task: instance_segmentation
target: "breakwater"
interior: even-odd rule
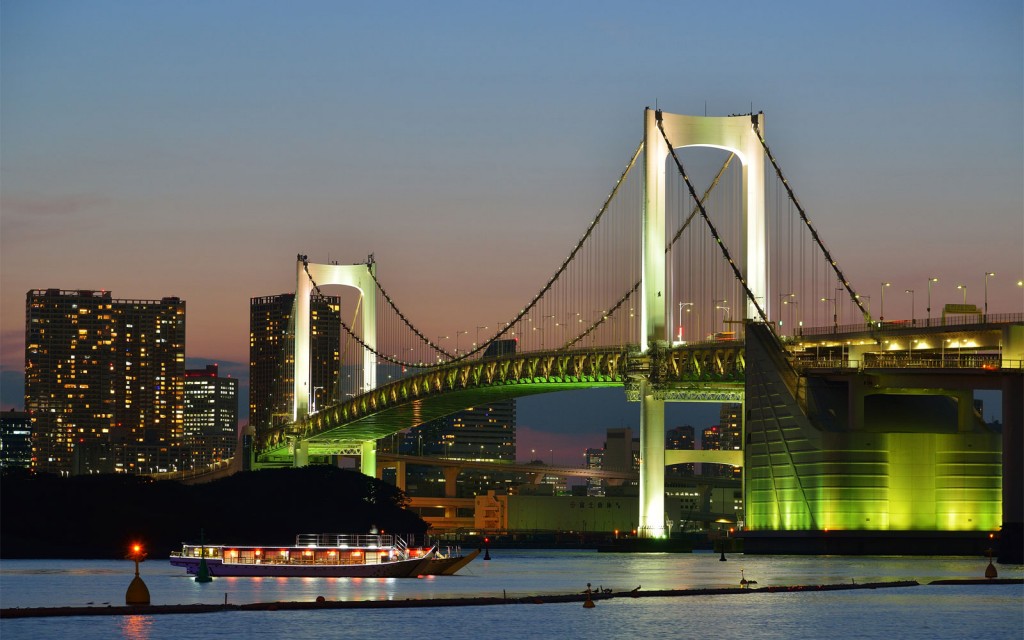
[[[922,584],[915,580],[812,585],[770,586],[758,588],[711,588],[644,590],[639,587],[635,590],[606,593],[593,593],[545,594],[516,597],[468,597],[385,600],[329,600],[321,597],[313,601],[267,602],[240,604],[190,604],[138,606],[32,607],[0,609],[0,618],[64,617],[75,616],[117,616],[213,613],[228,611],[299,611],[345,609],[376,609],[513,605],[537,605],[553,603],[585,602],[588,598],[596,602],[618,598],[660,598],[713,595],[739,595],[914,587]],[[1022,584],[1024,579],[980,579],[936,580],[927,584],[943,585]]]

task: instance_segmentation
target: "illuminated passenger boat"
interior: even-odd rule
[[[436,552],[436,548],[410,549],[400,537],[391,535],[299,534],[294,546],[204,545],[184,544],[181,551],[171,553],[170,562],[172,566],[184,567],[189,574],[196,574],[203,559],[211,576],[331,577],[413,577],[426,574]]]

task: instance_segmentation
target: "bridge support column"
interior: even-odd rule
[[[361,461],[360,470],[365,475],[372,477],[376,477],[377,468],[376,449],[376,440],[371,440],[362,442]]]
[[[458,476],[461,471],[460,467],[443,467],[443,471],[445,483],[445,498],[454,498],[457,494],[457,480]]]
[[[308,442],[304,441],[297,441],[294,446],[293,467],[301,467],[308,466]]]
[[[407,474],[406,476],[407,464],[403,461],[399,461],[395,463],[396,477],[396,487],[404,492],[406,490],[407,482]]]
[[[643,381],[641,385],[640,466],[639,507],[640,507],[638,535],[645,538],[663,538],[665,534],[665,491],[664,486],[665,464],[665,453],[664,400],[655,399],[647,381]]]
[[[1021,393],[1021,376],[1006,376],[1003,380],[1002,391],[1002,474],[1003,478],[1002,491],[1002,524],[998,552],[999,563],[1019,565],[1024,563],[1024,472],[1024,397]]]

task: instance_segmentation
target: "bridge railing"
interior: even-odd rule
[[[990,371],[996,371],[1004,369],[1024,369],[1024,361],[1001,358],[998,354],[958,354],[954,353],[918,355],[914,354],[900,353],[898,354],[865,354],[864,359],[832,358],[798,358],[794,364],[800,369],[847,369],[859,371],[868,368],[913,368],[980,369]]]
[[[871,331],[909,329],[937,328],[985,324],[1007,324],[1024,322],[1024,313],[991,313],[980,317],[975,314],[949,315],[944,318],[938,317],[919,319],[903,319],[888,321],[874,321],[870,323],[861,322],[857,323],[797,328],[796,337],[862,333]]]

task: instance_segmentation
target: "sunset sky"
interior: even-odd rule
[[[1024,27],[1021,1],[821,2],[299,2],[219,1],[130,2],[5,0],[0,7],[0,355],[3,409],[22,408],[25,293],[32,288],[107,289],[117,298],[182,297],[187,303],[189,364],[221,363],[222,370],[247,378],[249,298],[295,291],[294,255],[304,252],[315,262],[360,262],[373,252],[382,284],[427,335],[451,334],[512,316],[541,287],[585,229],[641,138],[644,106],[700,116],[765,111],[767,140],[823,236],[856,287],[925,288],[928,276],[939,276],[933,306],[962,300],[956,283],[968,284],[968,301],[980,305],[986,271],[992,313],[1024,310],[1024,162]],[[637,423],[638,408],[604,392],[581,404],[605,409],[568,415],[554,396],[520,402],[521,448],[554,449],[566,460],[583,446],[601,446],[605,429]],[[712,425],[708,408],[675,408],[670,424]],[[911,315],[908,296],[891,296],[892,317]]]

